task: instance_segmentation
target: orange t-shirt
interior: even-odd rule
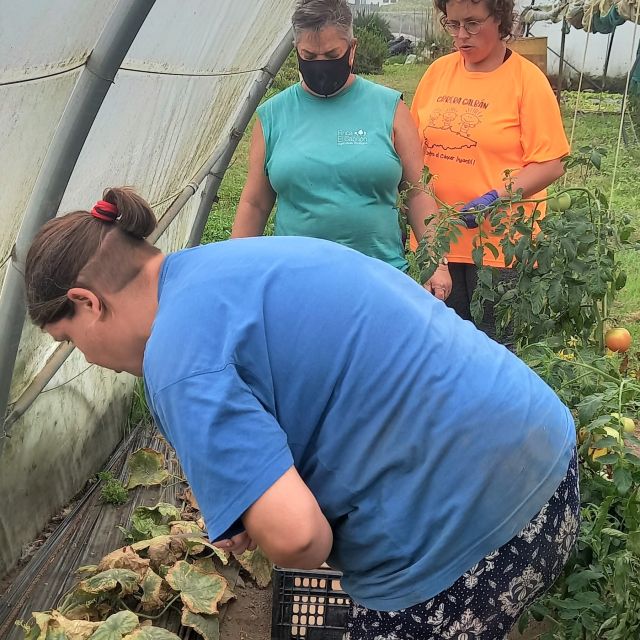
[[[423,142],[424,162],[434,177],[432,187],[437,198],[452,206],[463,204],[493,189],[500,191],[504,185],[504,171],[508,169],[517,171],[528,164],[553,160],[568,155],[569,147],[557,102],[546,77],[535,65],[515,52],[498,68],[491,72],[471,72],[466,70],[461,55],[457,52],[433,61],[421,79],[411,106],[411,111]],[[461,238],[451,248],[448,258],[451,262],[473,263],[471,256],[473,237],[478,234],[478,229],[463,229]],[[485,265],[504,266],[502,252],[497,259],[485,249]],[[485,229],[490,236],[491,225],[485,221]],[[499,248],[498,239],[494,234],[492,243]],[[544,191],[531,197],[544,197]],[[412,249],[417,245],[412,237]],[[534,205],[522,205],[531,209]]]

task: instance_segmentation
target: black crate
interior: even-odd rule
[[[345,629],[350,600],[341,589],[340,583],[341,573],[336,571],[321,569],[313,571],[292,570],[275,567],[273,574],[273,595],[271,640],[342,640]]]

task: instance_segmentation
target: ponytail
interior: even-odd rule
[[[120,230],[127,233],[136,238],[141,239],[148,237],[157,226],[156,218],[148,203],[132,189],[127,187],[113,187],[105,190],[103,196],[104,201],[114,206],[117,211],[117,217],[115,222]]]

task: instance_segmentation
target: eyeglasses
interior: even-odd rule
[[[491,14],[482,20],[470,20],[460,23],[456,21],[451,21],[443,20],[442,25],[448,33],[454,36],[458,34],[461,27],[470,35],[475,35],[479,33],[483,25],[488,19],[492,17]]]

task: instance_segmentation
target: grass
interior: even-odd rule
[[[615,155],[620,125],[620,117],[614,110],[579,114],[576,121],[573,149],[588,145],[607,149],[607,155],[603,163],[601,173],[593,177],[593,185],[602,189],[609,198],[611,191]],[[220,188],[218,202],[211,214],[204,233],[203,242],[211,242],[228,239],[239,198],[246,178],[248,145],[253,124],[253,119],[236,152]],[[630,150],[621,144],[612,199],[612,209],[620,214],[629,214],[637,227],[640,228],[640,190],[637,186],[640,148]],[[640,344],[640,253],[636,250],[626,252],[620,257],[628,275],[627,285],[620,293],[610,315],[612,323],[626,325],[631,332],[637,349]],[[417,85],[426,68],[424,64],[409,65],[387,65],[381,75],[365,76],[374,81],[392,87],[403,93],[405,102],[410,105]],[[563,98],[562,110],[566,130],[570,136],[573,123],[575,94],[566,94]],[[567,175],[567,186],[579,184],[575,176]],[[291,69],[287,68],[287,77],[292,77]]]

